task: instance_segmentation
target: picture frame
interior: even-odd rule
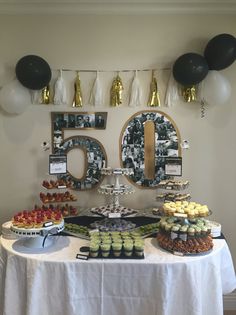
[[[51,154],[53,155],[49,155],[49,174],[52,175],[66,174],[67,172],[67,155],[57,155]]]
[[[108,112],[51,112],[51,124],[52,128],[51,132],[52,144],[52,153],[56,153],[60,150],[60,146],[63,141],[64,137],[64,130],[79,130],[83,129],[84,130],[95,129],[102,130],[106,129],[107,118]]]

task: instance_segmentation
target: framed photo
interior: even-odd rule
[[[165,160],[165,175],[172,176],[182,176],[182,158],[180,157],[167,157]]]
[[[62,174],[66,174],[67,172],[67,156],[65,155],[49,155],[49,174],[52,175],[56,174],[57,175]]]
[[[61,144],[64,138],[64,130],[95,129],[106,129],[107,116],[107,112],[51,112],[52,132],[52,142],[53,146],[52,147],[53,153],[61,153]]]

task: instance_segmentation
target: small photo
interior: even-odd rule
[[[95,115],[95,128],[99,128],[104,129],[106,128],[106,125],[107,113],[100,113],[98,111]]]

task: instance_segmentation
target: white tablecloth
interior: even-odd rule
[[[229,293],[236,288],[236,281],[234,269],[229,249],[225,240],[214,240],[214,250],[206,256],[190,257],[182,257],[176,256],[159,249],[155,239],[145,239],[145,260],[121,260],[91,259],[87,261],[77,260],[75,257],[84,241],[80,239],[71,237],[59,237],[54,247],[44,249],[33,252],[22,246],[21,240],[15,241],[1,238],[0,255],[0,315],[7,315],[145,315],[223,315],[222,295]]]

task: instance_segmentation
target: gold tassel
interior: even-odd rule
[[[157,84],[157,80],[154,76],[154,71],[152,71],[152,80],[150,86],[150,91],[148,103],[148,106],[153,107],[160,107],[160,98],[158,89]]]
[[[120,77],[119,74],[118,74],[114,80],[113,80],[110,93],[110,105],[114,107],[119,106],[121,103],[122,105],[122,91],[124,90],[122,82]]]
[[[74,91],[75,91],[73,100],[72,107],[81,107],[83,106],[82,99],[81,83],[80,82],[79,72],[77,72],[77,76],[74,84]]]
[[[197,100],[196,89],[195,85],[190,87],[183,87],[182,91],[182,95],[186,103],[187,102],[192,102]]]
[[[48,84],[47,86],[43,88],[41,92],[42,104],[49,104],[50,102],[50,96],[51,92],[50,94],[50,88]]]

